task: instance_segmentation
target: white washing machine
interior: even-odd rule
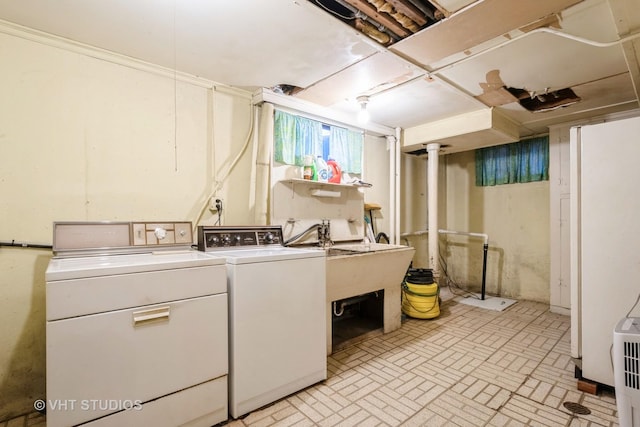
[[[198,249],[226,259],[229,297],[229,410],[232,417],[236,418],[325,379],[327,375],[326,356],[326,262],[324,250],[290,248],[282,246],[282,231],[280,226],[243,227],[198,227]]]
[[[210,426],[228,419],[227,375],[228,369],[228,345],[226,267],[223,259],[208,256],[191,248],[193,242],[190,223],[106,223],[54,223],[54,256],[46,270],[47,426],[52,427],[82,424],[89,426]]]

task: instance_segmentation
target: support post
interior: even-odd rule
[[[428,201],[428,229],[433,230],[438,230],[438,178],[439,152],[440,144],[436,143],[431,143],[427,145],[428,159],[427,181]],[[429,267],[433,272],[434,278],[437,282],[440,276],[439,255],[439,236],[437,232],[429,233],[428,238]]]

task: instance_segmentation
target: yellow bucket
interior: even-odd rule
[[[408,316],[421,319],[429,319],[437,317],[440,313],[439,304],[439,289],[437,284],[430,278],[430,274],[427,276],[420,274],[420,271],[414,271],[412,275],[411,270],[402,285],[402,311]],[[426,281],[430,283],[423,283]]]

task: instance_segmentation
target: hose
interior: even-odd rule
[[[300,233],[283,242],[283,246],[287,246],[292,243],[296,241],[312,230],[320,226],[322,224],[316,223]]]
[[[383,232],[381,232],[376,235],[375,240],[376,243],[380,243],[380,241],[383,237],[389,245],[390,242],[390,240],[388,236],[388,235]]]

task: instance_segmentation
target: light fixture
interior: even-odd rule
[[[358,96],[356,99],[357,101],[360,105],[360,109],[358,113],[358,122],[362,124],[364,124],[368,122],[370,118],[370,117],[369,113],[367,109],[367,105],[369,101],[369,97],[367,96]]]

